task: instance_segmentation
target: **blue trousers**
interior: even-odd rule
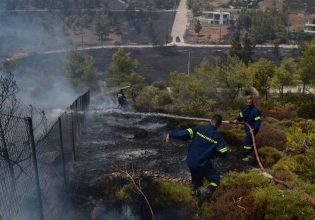
[[[253,144],[252,137],[250,131],[247,131],[246,129],[246,133],[244,143],[244,154],[246,155],[250,155],[253,151]],[[256,133],[253,134],[256,135]]]
[[[220,181],[220,174],[210,163],[205,166],[196,168],[189,167],[191,174],[193,190],[195,190],[204,185],[203,184],[204,179],[206,179],[209,181],[209,185],[208,187],[213,193],[218,185],[219,185]]]

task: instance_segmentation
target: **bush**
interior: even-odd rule
[[[275,124],[280,127],[288,128],[292,126],[293,126],[294,122],[290,120],[283,120],[279,121]]]
[[[197,98],[199,99],[192,100],[188,103],[184,103],[182,102],[177,104],[175,109],[176,113],[177,113],[181,115],[197,117],[210,117],[212,111],[215,104],[215,101],[210,100],[206,98]]]
[[[231,108],[229,109],[236,110],[243,109],[244,107],[244,101],[242,100],[233,100],[235,101],[224,102],[219,104],[222,106],[226,109],[227,108]]]
[[[267,104],[263,106],[262,111],[264,116],[267,117],[272,117],[279,120],[288,119],[292,119],[296,117],[296,113],[297,107],[293,104],[278,104],[274,102],[272,103],[274,104]]]
[[[158,106],[158,93],[160,91],[156,88],[151,86],[147,86],[139,93],[136,99],[135,105],[138,110],[140,110],[150,112],[157,108]]]
[[[262,160],[266,166],[270,166],[276,163],[281,157],[281,153],[276,149],[272,147],[263,147],[258,150]]]
[[[170,93],[166,90],[160,90],[157,88],[152,86],[148,86],[141,90],[140,92],[136,99],[136,101],[135,105],[138,110],[144,111],[151,112],[159,110],[164,106],[172,103],[172,99]]]
[[[268,146],[273,147],[281,151],[286,149],[286,137],[285,132],[274,126],[270,124],[263,124],[261,127],[259,132],[256,137],[256,141],[258,146]]]
[[[282,158],[273,166],[273,170],[276,176],[283,179],[297,182],[298,177],[299,178],[309,182],[314,183],[315,181],[315,149],[313,148],[307,148],[304,154],[292,155],[287,156]]]
[[[248,199],[247,192],[241,195],[237,195],[233,197],[234,205],[240,201],[242,201],[245,209],[243,213],[248,213],[247,209],[264,211],[264,215],[263,218],[257,217],[258,215],[253,218],[258,219],[313,219],[315,216],[315,211],[313,208],[303,195],[299,193],[276,185],[270,182],[267,178],[263,176],[257,170],[253,170],[247,173],[243,172],[242,173],[232,172],[230,173],[222,179],[220,187],[218,191],[222,188],[232,189],[238,186],[245,186],[250,191]],[[312,195],[315,193],[315,189],[314,185],[306,184],[300,181],[300,186]],[[287,170],[293,169],[296,165],[296,160],[292,163],[292,157],[287,159],[281,159],[278,163],[281,161],[286,163],[288,165]],[[253,202],[247,207],[244,201],[249,200]],[[259,212],[253,212],[256,214],[262,214]],[[226,198],[226,203],[230,202]],[[227,189],[225,193],[229,193]],[[236,199],[241,198],[241,200]],[[252,215],[248,217],[253,217]]]
[[[167,105],[172,103],[172,99],[170,93],[168,91],[164,90],[162,92],[161,90],[159,94],[158,95],[158,102],[159,106],[162,106]]]
[[[166,83],[162,81],[156,81],[152,83],[152,86],[157,88],[161,90],[163,90],[167,88]]]
[[[288,150],[298,152],[303,152],[308,148],[313,148],[315,145],[315,122],[307,122],[307,123],[303,125],[303,127],[294,126],[290,127],[286,133],[286,137],[288,141],[287,146],[288,144]]]
[[[295,157],[300,157],[296,155],[294,156],[287,156],[280,159],[272,168],[275,175],[277,177],[283,180],[287,180],[295,182],[298,180],[298,177],[296,173],[294,172],[298,169],[296,168],[300,165],[297,162],[297,158]]]
[[[231,172],[221,180],[221,186],[236,185],[247,185],[251,187],[263,187],[268,185],[269,184],[269,180],[267,178],[260,174],[261,173],[257,170],[252,170],[252,171],[245,173],[247,172],[239,172],[241,173],[235,172]]]
[[[312,94],[293,93],[292,93],[285,93],[283,98],[282,101],[284,103],[300,104],[304,104],[306,103],[315,101],[315,96]]]
[[[269,186],[253,191],[252,195],[254,199],[254,206],[261,205],[262,203],[267,204],[266,208],[265,217],[264,219],[268,219],[272,220],[275,219],[279,220],[299,219],[301,220],[304,219],[306,220],[315,218],[315,211],[313,207],[309,203],[300,193],[290,190],[282,190],[278,187],[274,185],[270,184]]]
[[[311,103],[303,105],[298,109],[297,114],[300,117],[308,119],[315,119],[315,102],[314,102],[312,103]]]

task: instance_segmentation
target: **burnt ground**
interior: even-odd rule
[[[186,155],[189,142],[172,140],[169,144],[164,141],[165,134],[176,125],[178,121],[163,118],[150,114],[135,115],[116,109],[111,109],[107,110],[92,110],[86,114],[86,124],[83,130],[80,143],[77,152],[77,161],[71,164],[70,177],[71,182],[70,187],[72,203],[76,219],[144,219],[138,216],[133,216],[134,209],[127,204],[120,204],[116,206],[112,204],[105,203],[104,199],[108,199],[109,195],[114,193],[118,186],[106,185],[100,183],[100,178],[105,175],[113,175],[119,169],[125,168],[153,176],[156,178],[167,179],[171,181],[180,182],[186,185],[190,185],[190,175],[185,162]],[[242,147],[234,145],[233,143],[227,143],[230,147],[231,151],[225,159],[216,159],[212,160],[213,164],[220,172],[222,176],[231,171],[243,171],[253,168],[253,165],[241,161],[242,153]],[[163,210],[159,210],[161,215],[158,219],[188,219],[185,215],[185,211],[175,211],[170,207],[171,212]],[[93,217],[94,215],[99,216],[103,216],[101,218]]]
[[[116,166],[123,168],[125,166],[133,166],[135,170],[153,171],[159,173],[165,173],[171,176],[189,178],[189,172],[186,166],[185,159],[189,142],[179,141],[173,141],[167,144],[164,140],[164,136],[171,129],[170,125],[175,123],[169,120],[150,115],[135,115],[119,114],[120,110],[114,110],[110,111],[93,111],[87,114],[86,125],[83,131],[80,145],[78,149],[78,160],[74,165],[73,169],[74,179],[89,178],[101,175],[105,173],[112,172]],[[242,149],[240,146],[234,146],[232,142],[227,144],[231,147],[231,151],[225,159],[214,159],[213,164],[220,172],[223,175],[230,171],[239,171],[246,170],[253,167],[241,161]]]

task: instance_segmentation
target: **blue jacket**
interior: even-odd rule
[[[239,122],[243,121],[248,123],[253,129],[255,134],[257,134],[259,130],[261,123],[261,114],[259,110],[256,106],[250,106],[252,107],[248,107],[244,110],[240,112],[238,118],[237,116],[237,121]],[[249,129],[250,128],[246,127],[246,131],[249,131]]]
[[[195,168],[202,167],[210,163],[209,159],[216,155],[221,156],[225,155],[229,150],[229,149],[225,144],[223,137],[217,133],[217,128],[209,124],[210,125],[204,125],[177,131],[173,131],[170,133],[170,137],[175,139],[188,140],[192,140],[189,148],[187,157],[186,161],[189,167]]]

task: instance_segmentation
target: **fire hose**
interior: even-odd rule
[[[270,174],[265,168],[260,158],[257,148],[255,137],[253,129],[248,123],[244,122],[239,122],[223,121],[223,123],[234,124],[243,124],[247,127],[249,128],[252,139],[254,151],[256,159],[257,162],[260,168],[264,175],[265,176],[270,179],[274,182],[278,184],[282,185],[290,189],[302,194],[315,208],[315,199],[305,191],[290,183],[277,178]]]

